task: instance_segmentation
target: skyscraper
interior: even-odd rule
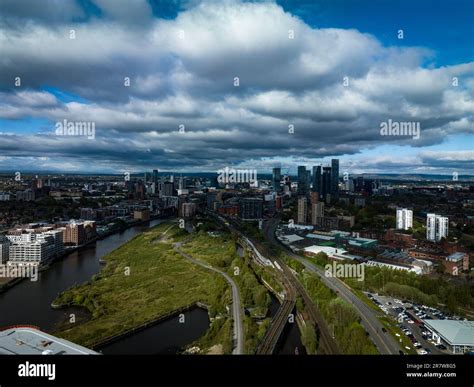
[[[298,198],[298,206],[297,223],[300,224],[306,224],[307,222],[308,215],[307,202],[307,198],[304,196],[302,196]]]
[[[331,162],[331,195],[335,197],[337,197],[338,193],[339,173],[339,159],[332,159]]]
[[[312,192],[317,192],[320,196],[321,194],[321,166],[313,166],[312,187]]]
[[[397,208],[396,213],[396,229],[400,229],[407,230],[413,227],[413,211],[405,208]]]
[[[260,198],[251,197],[247,198],[242,198],[240,202],[240,218],[243,220],[252,220],[261,219],[263,216],[263,200]]]
[[[322,190],[321,195],[324,201],[325,199],[326,201],[328,193],[329,194],[331,194],[331,178],[332,174],[331,171],[331,167],[323,167],[322,182]]]
[[[437,215],[433,213],[429,213],[431,214],[427,214],[427,232],[426,236],[427,240],[435,242],[439,242],[442,238],[446,238],[448,235],[449,223],[449,219],[440,215]]]
[[[309,168],[307,171],[306,169],[306,175],[305,188],[305,192],[307,195],[310,191],[311,181],[311,171]]]
[[[275,167],[277,168],[273,168],[272,178],[274,190],[280,191],[281,172],[281,168]]]
[[[324,202],[318,202],[316,203],[312,203],[311,224],[314,225],[321,225],[324,217]]]
[[[156,169],[153,170],[153,176],[152,174],[153,181],[154,183],[158,183],[158,170]]]
[[[308,192],[306,192],[307,184],[307,176],[306,167],[304,166],[298,166],[298,194],[300,195],[304,195]]]

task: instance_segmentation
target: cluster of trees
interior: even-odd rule
[[[240,228],[243,234],[248,236],[251,238],[256,240],[260,242],[265,240],[263,233],[259,226],[259,222],[255,221],[251,221],[253,222],[242,222]]]
[[[259,283],[253,271],[246,260],[240,258],[236,258],[232,262],[229,272],[239,288],[243,304],[246,308],[255,310],[258,315],[265,315],[270,304],[271,299],[267,289],[263,285]],[[238,275],[234,274],[238,271]]]
[[[375,354],[378,352],[368,337],[363,327],[361,326],[359,317],[351,305],[348,304],[337,296],[334,292],[327,287],[314,275],[303,273],[302,281],[311,297],[323,315],[342,352],[346,354]]]

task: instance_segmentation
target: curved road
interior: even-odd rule
[[[352,305],[361,318],[361,324],[367,332],[376,346],[377,350],[382,354],[398,354],[401,348],[394,338],[388,332],[384,333],[382,330],[383,325],[378,319],[375,312],[354,294],[348,286],[336,277],[326,277],[323,270],[318,267],[305,258],[294,253],[285,248],[287,255],[299,261],[310,271],[318,275],[325,285],[337,293],[343,299]],[[279,222],[279,218],[272,218],[265,226],[264,233],[267,240],[275,245],[282,246],[275,238],[275,231]]]
[[[233,354],[244,354],[244,341],[242,316],[242,312],[239,292],[236,284],[232,278],[226,273],[207,264],[193,258],[189,255],[180,250],[182,243],[175,243],[174,248],[178,253],[191,262],[202,267],[215,272],[223,276],[231,286],[232,290],[232,314],[234,322],[234,338],[236,345],[233,351]]]

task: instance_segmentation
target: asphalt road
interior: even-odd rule
[[[231,286],[232,292],[232,314],[234,322],[234,338],[236,345],[233,351],[233,354],[244,354],[244,340],[242,316],[243,312],[242,311],[240,297],[237,285],[231,277],[226,273],[207,264],[193,258],[189,255],[180,250],[181,243],[176,243],[174,247],[176,251],[191,262],[202,267],[215,272],[223,276]]]
[[[367,332],[374,343],[378,351],[382,354],[399,354],[401,348],[392,336],[387,331],[385,334],[382,330],[383,325],[377,318],[375,312],[355,295],[346,284],[337,278],[333,277],[326,277],[323,270],[318,267],[305,258],[295,254],[287,249],[286,251],[289,256],[299,261],[304,265],[306,269],[318,275],[325,285],[337,293],[342,299],[351,304],[360,316],[362,325]],[[275,231],[279,221],[277,217],[267,222],[264,230],[266,239],[270,242],[281,247],[283,246],[275,239]]]

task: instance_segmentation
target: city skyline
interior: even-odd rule
[[[114,173],[159,169],[192,172],[210,172],[225,167],[256,167],[269,173],[278,164],[295,172],[297,165],[317,165],[319,160],[340,159],[341,170],[350,174],[369,173],[464,175],[473,171],[473,98],[474,62],[469,46],[469,35],[473,33],[468,15],[473,5],[465,0],[430,8],[424,0],[413,6],[407,0],[392,8],[386,3],[374,5],[363,1],[346,9],[338,3],[304,2],[296,6],[287,1],[267,2],[183,2],[137,1],[132,10],[127,5],[105,1],[65,1],[61,9],[54,8],[54,1],[48,0],[40,8],[27,1],[15,2],[3,1],[0,22],[0,45],[8,60],[0,63],[0,153],[0,170]],[[417,15],[440,25],[443,31],[456,27],[456,33],[428,30]],[[66,130],[68,123],[90,126],[71,136]],[[451,20],[444,20],[445,13],[455,15]]]

